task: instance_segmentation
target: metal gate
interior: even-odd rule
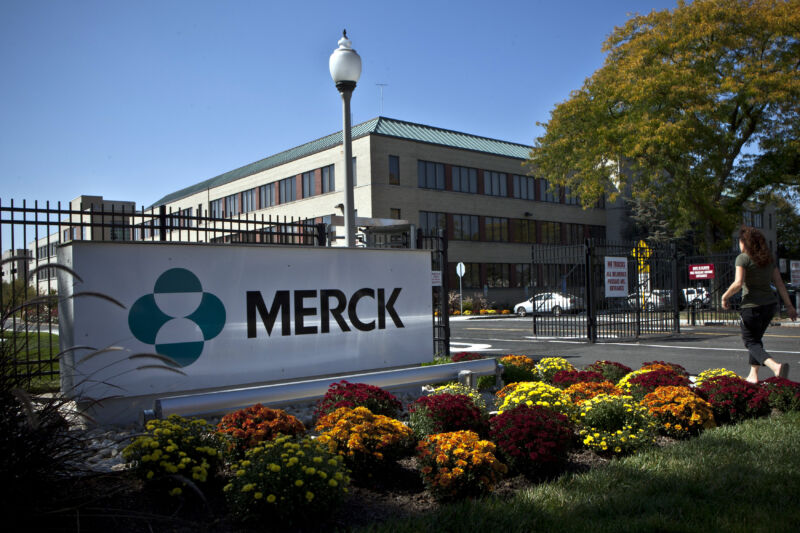
[[[660,246],[639,242],[611,242],[589,238],[583,245],[532,245],[532,282],[533,286],[532,307],[533,334],[538,337],[585,339],[591,341],[632,339],[651,334],[678,333],[680,329],[680,312],[685,306],[684,293],[679,290],[677,253],[673,245]],[[610,297],[606,293],[607,260],[623,264],[616,269],[626,274],[627,286],[622,295]]]

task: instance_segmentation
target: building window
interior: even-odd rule
[[[481,289],[480,263],[465,263],[465,272],[461,279],[461,281],[463,288],[474,289]]]
[[[530,286],[531,282],[531,264],[522,263],[524,264],[514,264],[515,274],[515,287],[526,287]]]
[[[302,198],[308,198],[315,195],[314,171],[309,172],[302,173]]]
[[[581,224],[573,224],[565,223],[564,227],[566,234],[566,244],[572,244],[572,245],[584,243],[584,226]]]
[[[485,217],[485,240],[487,241],[508,242],[509,238],[508,234],[509,224],[509,219],[497,217]]]
[[[239,198],[238,194],[233,194],[228,196],[224,198],[224,205],[225,209],[224,213],[226,217],[230,218],[231,217],[238,216],[240,212],[239,203]]]
[[[513,189],[512,193],[514,198],[529,200],[535,200],[535,178],[528,176],[512,175]]]
[[[322,168],[322,193],[326,193],[335,191],[335,178],[334,165],[330,165]]]
[[[279,200],[281,204],[297,200],[296,199],[296,181],[295,177],[291,177],[279,181]]]
[[[569,187],[565,187],[565,203],[569,205],[579,205],[579,198],[577,194],[572,193]]]
[[[399,162],[399,157],[394,155],[388,155],[389,175],[389,183],[395,185],[400,185]]]
[[[529,243],[531,244],[536,243],[536,222],[532,220],[522,219],[515,219],[511,221],[513,228],[513,242],[518,243]]]
[[[453,215],[453,238],[456,240],[464,240],[479,241],[479,217],[474,215]]]
[[[560,203],[560,190],[558,187],[550,188],[549,183],[546,179],[541,178],[539,179],[540,189],[540,200],[546,202],[556,203]]]
[[[507,191],[507,176],[505,173],[501,173],[488,171],[484,171],[484,190],[486,195],[500,196],[504,197],[508,196]]]
[[[425,235],[434,235],[439,229],[446,230],[447,226],[446,223],[446,213],[420,211],[420,228]]]
[[[256,189],[252,188],[242,193],[242,213],[246,213],[251,212],[256,210]]]
[[[456,192],[462,192],[476,194],[477,192],[477,170],[473,168],[469,168],[457,166],[452,166],[452,190]]]
[[[223,199],[218,199],[210,202],[209,205],[209,214],[211,218],[222,218],[223,208]]]
[[[561,244],[561,233],[560,228],[561,224],[557,222],[540,222],[541,234],[540,244]]]
[[[606,228],[603,226],[593,226],[589,225],[588,228],[590,238],[595,239],[602,240],[606,239]]]
[[[261,186],[259,191],[260,201],[260,208],[265,208],[270,207],[275,205],[275,189],[276,183],[271,183]]]
[[[486,285],[491,288],[508,288],[510,283],[509,268],[509,264],[500,264],[490,263],[486,265]]]
[[[444,164],[429,162],[420,160],[418,163],[418,187],[423,188],[441,190],[445,190],[445,179]]]
[[[400,220],[401,218],[401,210],[398,208],[390,208],[390,217],[391,219]]]
[[[753,215],[753,226],[757,228],[763,228],[763,213],[761,212],[754,212]]]

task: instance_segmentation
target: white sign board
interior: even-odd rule
[[[257,384],[285,380],[411,365],[431,360],[433,327],[430,288],[430,253],[426,251],[230,245],[181,245],[150,243],[109,243],[77,242],[59,248],[58,262],[75,270],[82,282],[59,271],[61,350],[75,346],[119,347],[91,357],[88,349],[71,351],[62,366],[62,385],[88,398],[148,395]],[[130,357],[142,353],[157,353],[167,357],[175,371],[154,367],[166,364],[157,358]],[[68,297],[83,292],[101,293],[122,303],[123,309],[100,297]]]
[[[787,273],[787,260],[783,258],[782,258],[780,259],[779,260],[779,272],[783,273]]]
[[[604,269],[605,289],[605,295],[607,298],[616,297],[627,297],[628,293],[628,266],[626,257],[607,257],[604,258],[605,271]]]
[[[432,286],[437,287],[442,286],[442,272],[440,271],[431,271]]]
[[[800,261],[792,260],[790,263],[790,270],[791,282],[794,286],[800,284]]]

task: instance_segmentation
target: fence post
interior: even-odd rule
[[[159,241],[166,241],[166,205],[163,204],[159,206]]]
[[[674,325],[673,326],[673,334],[680,334],[680,315],[681,311],[680,306],[679,292],[678,275],[678,257],[677,246],[673,241],[670,245],[672,272],[672,290],[673,310]]]
[[[448,299],[449,290],[448,275],[448,242],[446,230],[439,229],[438,233],[440,244],[440,257],[441,279],[440,312],[444,336],[444,350],[446,358],[450,356],[450,330],[449,326]]]
[[[587,238],[584,243],[585,251],[585,286],[587,321],[587,337],[590,342],[596,343],[597,339],[597,332],[596,311],[594,303],[593,290],[593,241]]]
[[[532,317],[532,332],[533,336],[538,336],[537,317],[535,303],[534,276],[539,274],[536,268],[536,245],[531,244],[531,268],[530,281],[531,287],[532,309],[531,315]]]

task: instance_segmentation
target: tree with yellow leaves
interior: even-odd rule
[[[533,173],[578,194],[584,206],[591,208],[604,193],[613,201],[621,192],[638,205],[657,209],[675,237],[693,230],[707,250],[730,245],[730,236],[740,220],[744,205],[766,190],[800,184],[800,0],[696,0],[690,4],[680,1],[675,9],[634,16],[624,25],[615,29],[605,42],[606,63],[566,100],[554,107],[544,135],[536,140],[529,163]]]

